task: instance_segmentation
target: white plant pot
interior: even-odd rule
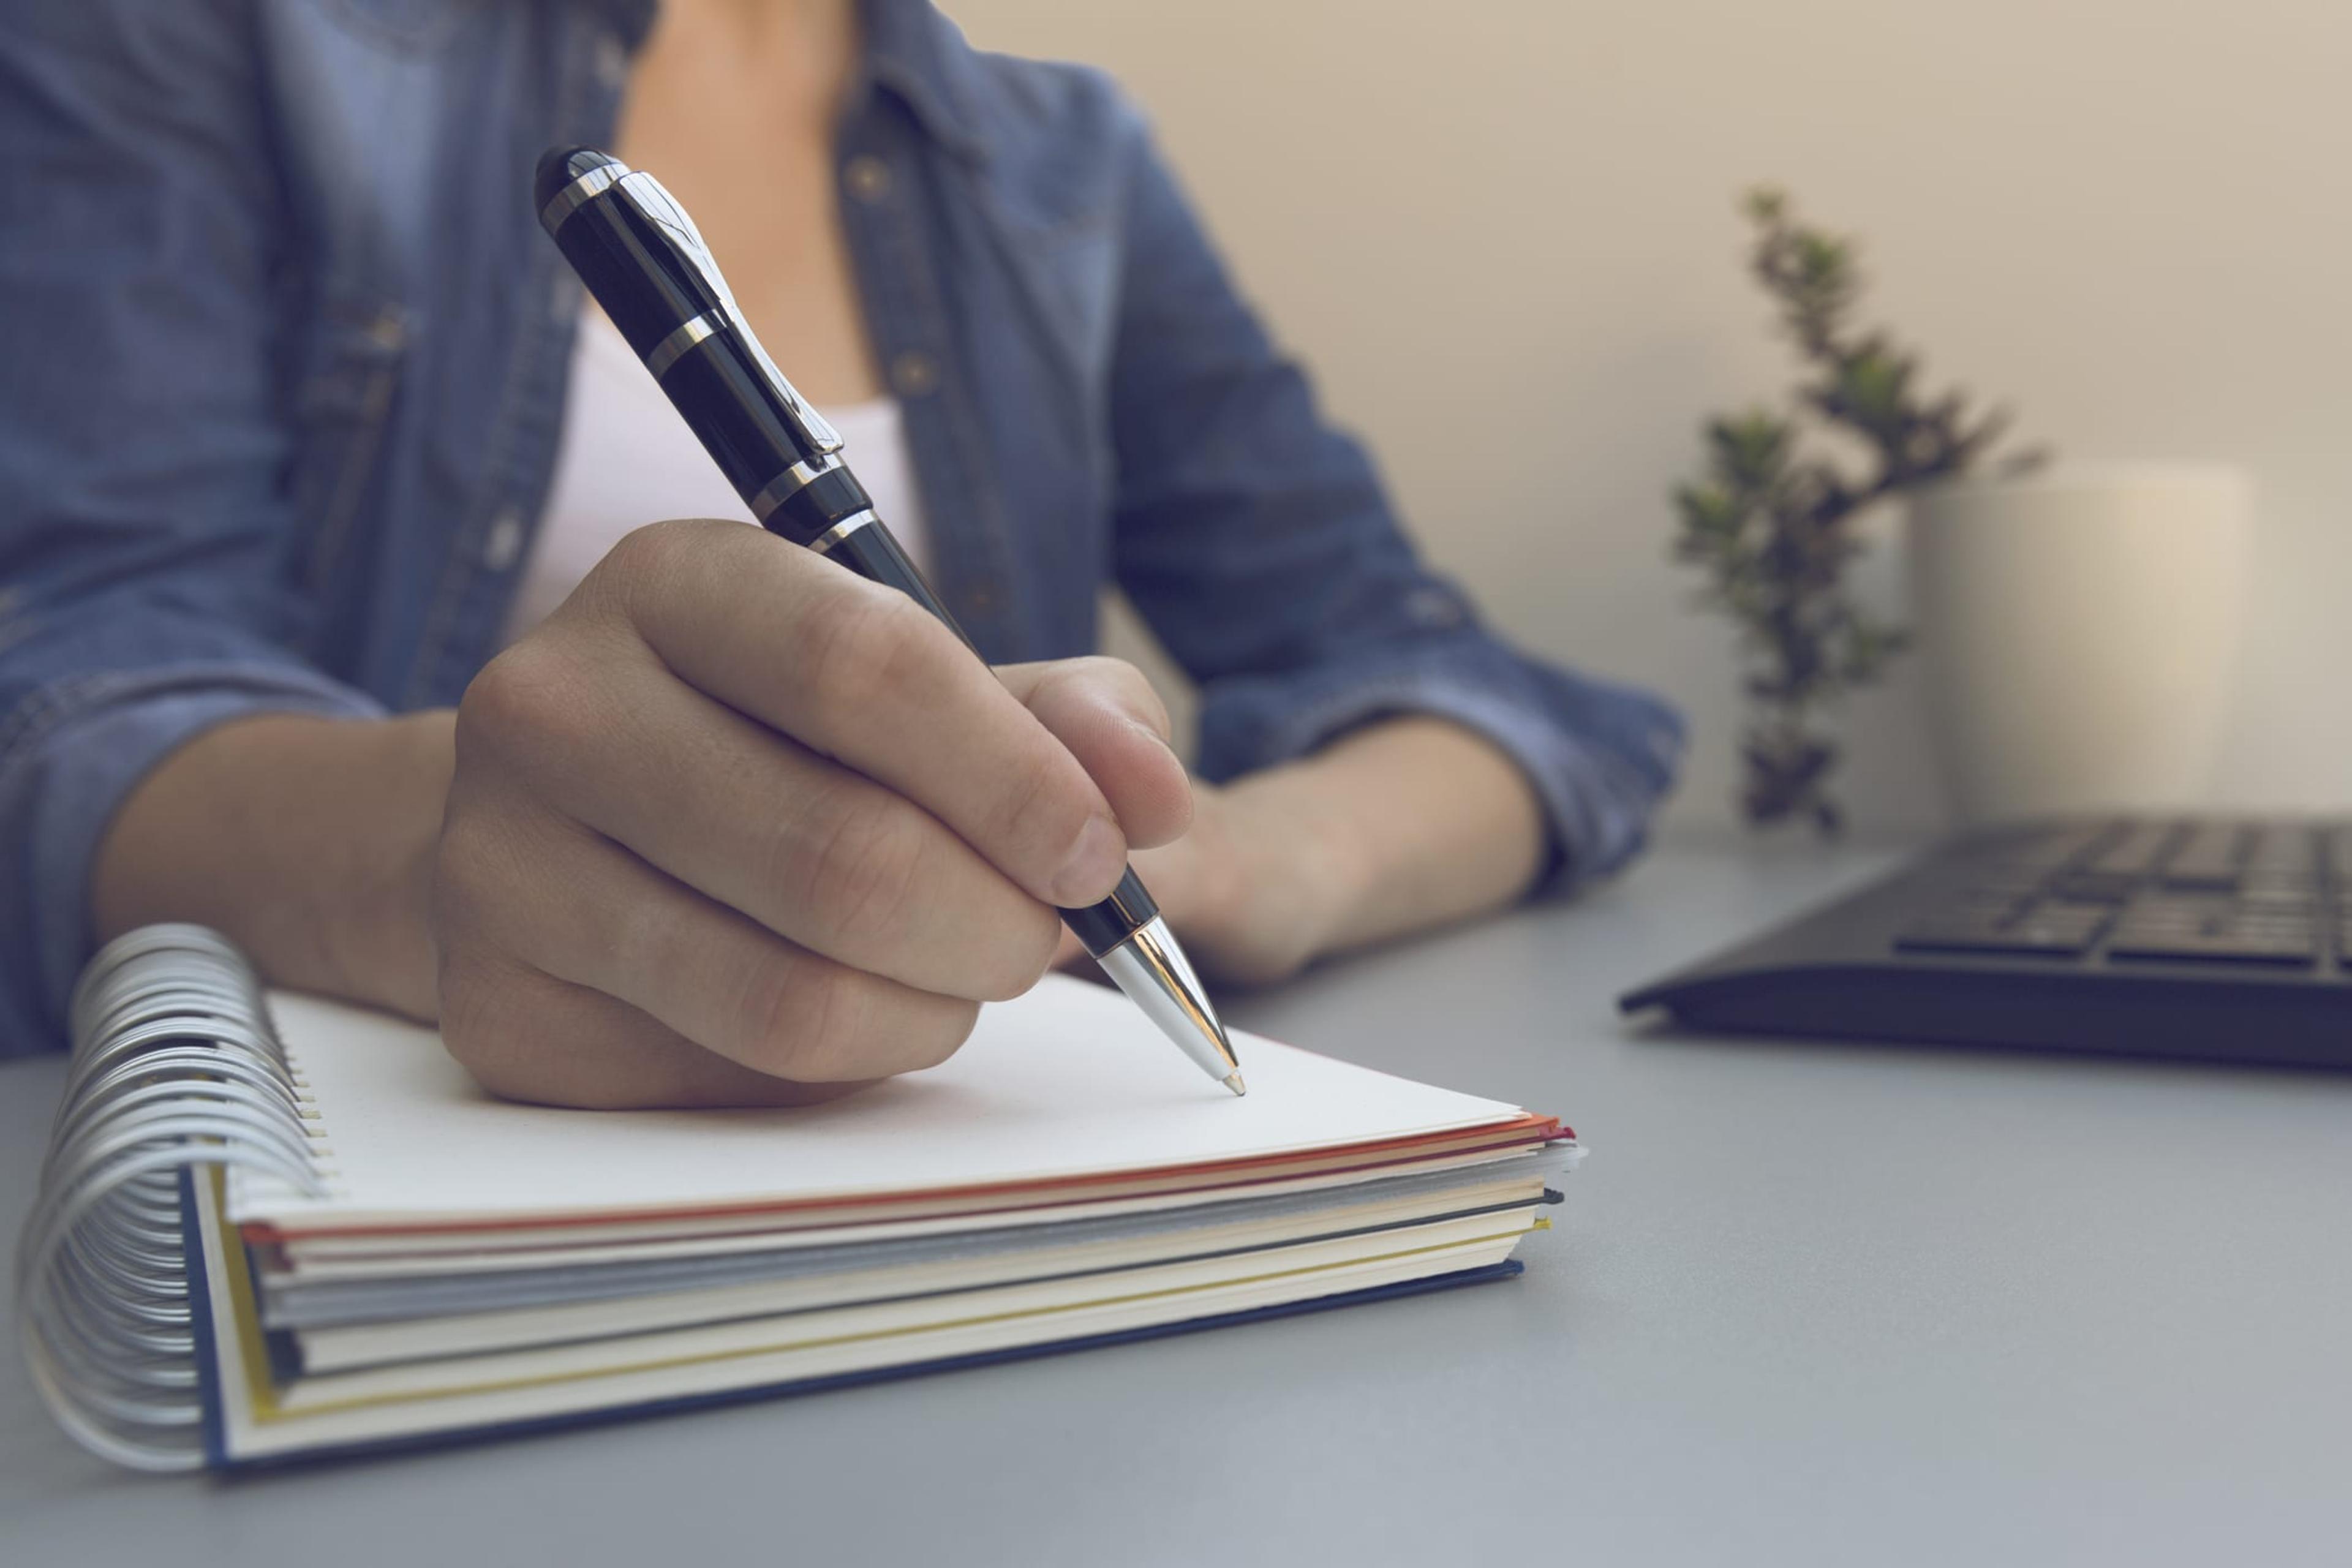
[[[1912,499],[1908,555],[1913,621],[1928,719],[1955,808],[1967,825],[2083,811],[2182,809],[2205,805],[2240,636],[2253,524],[2252,484],[2241,470],[2215,465],[2060,465],[2016,479],[1965,481],[1927,489]]]

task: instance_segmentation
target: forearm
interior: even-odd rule
[[[1545,827],[1537,797],[1515,764],[1480,736],[1444,720],[1410,716],[1378,723],[1343,738],[1312,756],[1202,792],[1191,835],[1178,843],[1139,858],[1137,863],[1195,958],[1222,979],[1249,983],[1277,981],[1318,956],[1445,923],[1507,902],[1526,891],[1541,865]]]
[[[348,997],[429,1019],[436,1011],[435,963],[428,915],[429,869],[453,764],[452,713],[436,711],[382,721],[340,721],[278,713],[237,721],[207,731],[172,753],[127,798],[102,842],[92,872],[92,919],[100,941],[155,920],[192,921],[220,929],[249,954],[270,983]]]
[[[1312,844],[1326,871],[1331,922],[1323,935],[1322,951],[1344,951],[1460,919],[1508,902],[1525,893],[1540,867],[1544,829],[1538,799],[1517,766],[1486,739],[1443,719],[1407,717],[1385,721],[1346,737],[1308,759],[1235,784],[1236,805],[1280,822]]]
[[[92,913],[100,941],[147,921],[184,919],[215,926],[240,943],[272,983],[341,995],[429,1019],[438,1006],[429,911],[431,859],[453,766],[453,714],[439,711],[371,722],[273,714],[220,726],[178,750],[131,794],[105,838],[93,872]],[[1235,781],[1196,822],[1196,834],[1214,843],[1172,846],[1140,861],[1202,958],[1231,979],[1276,979],[1311,959],[1457,920],[1519,897],[1540,868],[1544,829],[1537,799],[1517,767],[1483,738],[1443,720],[1406,717],[1368,727],[1303,760]]]

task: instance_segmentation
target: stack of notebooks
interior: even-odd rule
[[[780,1110],[580,1112],[505,1104],[482,1093],[425,1029],[310,998],[260,994],[236,954],[210,933],[179,926],[133,933],[95,961],[77,999],[77,1049],[67,1100],[19,1264],[26,1348],[37,1384],[68,1430],[110,1457],[145,1467],[244,1466],[836,1385],[1505,1278],[1576,1148],[1558,1120],[1237,1035],[1252,1092],[1238,1100],[1208,1083],[1117,992],[1057,975],[1018,1002],[985,1008],[973,1039],[949,1063],[823,1106]]]

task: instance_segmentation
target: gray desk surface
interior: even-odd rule
[[[825,1395],[236,1483],[122,1476],[73,1448],[39,1413],[13,1354],[0,1367],[0,1562],[114,1564],[959,1561],[1042,1564],[1496,1561],[1530,1555],[1605,1563],[2341,1563],[2352,1511],[2352,1077],[1904,1049],[1662,1039],[1614,1016],[1614,991],[1877,869],[1871,852],[1680,847],[1579,906],[1531,912],[1336,966],[1232,1009],[1240,1023],[1327,1052],[1566,1114],[1592,1148],[1552,1236],[1530,1239],[1521,1281],[1352,1311]],[[21,1217],[58,1072],[45,1062],[0,1070],[0,1224]]]

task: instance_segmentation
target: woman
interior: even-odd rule
[[[206,7],[52,0],[0,37],[0,109],[16,197],[0,237],[0,511],[7,593],[0,657],[0,838],[17,861],[0,935],[11,1041],[54,1042],[70,978],[93,941],[152,919],[203,920],[235,936],[273,980],[437,1019],[453,1052],[499,1093],[582,1105],[788,1100],[941,1060],[986,1000],[1024,989],[1055,953],[1055,905],[1100,898],[1130,852],[1198,962],[1242,980],[1611,870],[1633,851],[1679,748],[1676,721],[1654,700],[1525,662],[1480,628],[1460,593],[1414,561],[1360,450],[1328,427],[1229,284],[1132,111],[1097,73],[982,55],[920,0],[255,0]],[[540,235],[529,195],[536,156],[558,142],[600,144],[657,174],[696,216],[771,354],[847,433],[856,467],[992,664],[993,679],[907,603],[736,521],[742,513]],[[1115,578],[1203,689],[1199,786],[1166,748],[1166,717],[1134,671],[1091,658],[1097,585]]]

